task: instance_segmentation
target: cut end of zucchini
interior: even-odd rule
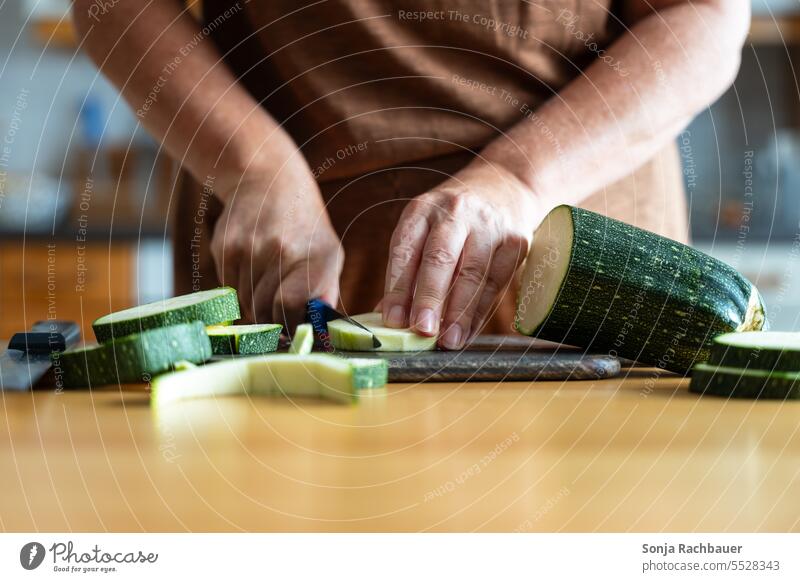
[[[292,354],[305,355],[311,353],[314,343],[314,336],[312,324],[305,323],[297,326],[288,351]]]
[[[367,313],[351,317],[352,319],[368,328],[372,334],[342,319],[335,320],[328,322],[328,330],[332,345],[337,349],[347,351],[383,351],[412,352],[429,351],[435,349],[438,337],[421,336],[408,328],[396,329],[383,326],[381,313]],[[381,346],[376,349],[373,344],[372,333],[381,342]]]
[[[574,226],[570,206],[560,206],[549,213],[535,233],[531,248],[527,257],[521,280],[523,285],[519,292],[515,322],[516,329],[525,335],[533,335],[547,318],[555,304],[568,270],[572,251]]]
[[[714,343],[727,347],[731,347],[755,350],[800,351],[800,332],[780,332],[758,331],[746,331],[723,334],[714,338]]]
[[[711,348],[707,364],[752,370],[756,369],[771,372],[800,372],[800,333],[790,332],[747,331],[723,334],[714,338]]]
[[[757,288],[753,285],[745,314],[745,318],[741,325],[737,329],[738,332],[768,330],[768,323],[766,317],[766,311],[763,300]]]

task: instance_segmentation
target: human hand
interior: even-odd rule
[[[289,333],[304,319],[306,302],[313,297],[319,297],[333,305],[339,301],[339,278],[344,260],[344,254],[337,236],[331,224],[316,183],[302,175],[278,172],[251,176],[241,180],[221,196],[225,202],[225,210],[215,227],[211,247],[220,281],[237,288],[244,321],[252,322],[275,322],[284,324]]]
[[[380,305],[385,325],[393,327],[410,326],[421,334],[431,336],[440,332],[439,345],[447,349],[459,349],[479,332],[526,255],[533,233],[545,214],[534,193],[509,171],[481,160],[472,164],[432,190],[417,197],[408,204],[396,226],[391,240],[384,295]]]

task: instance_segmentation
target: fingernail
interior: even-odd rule
[[[438,322],[432,309],[424,308],[417,314],[416,319],[415,326],[417,330],[423,333],[432,335],[435,334],[438,328]]]
[[[393,305],[389,310],[386,320],[387,325],[394,327],[403,327],[405,324],[405,312],[404,308],[400,305]]]
[[[447,329],[442,337],[442,344],[445,348],[453,350],[460,349],[463,344],[462,340],[463,334],[462,327],[456,323],[447,328]]]

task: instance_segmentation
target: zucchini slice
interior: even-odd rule
[[[753,370],[704,364],[698,364],[693,369],[689,390],[693,392],[703,394],[708,394],[733,398],[768,399],[800,399],[800,372],[777,372],[765,370]]]
[[[307,396],[319,397],[339,402],[350,402],[357,398],[358,390],[385,386],[388,374],[388,366],[384,360],[351,360],[326,354],[292,355],[280,355],[247,357],[212,363],[192,369],[158,376],[152,383],[151,402],[156,406],[183,399],[222,396],[237,394]]]
[[[329,321],[327,325],[331,343],[336,349],[348,351],[371,351],[412,352],[427,351],[435,349],[437,341],[437,337],[422,336],[407,328],[399,329],[384,327],[381,313],[367,313],[355,316],[351,318],[365,326],[376,336],[381,343],[381,348],[373,348],[372,336],[367,332],[343,319]]]
[[[252,355],[269,353],[277,350],[282,326],[278,324],[254,324],[252,325],[215,325],[206,327],[212,346],[212,350],[215,355],[224,355],[233,354]]]
[[[238,319],[240,315],[239,305],[236,290],[229,287],[221,287],[130,308],[101,317],[94,322],[92,326],[98,342],[103,343],[115,338],[119,338],[146,330],[176,324],[200,321],[207,325],[211,325]]]
[[[202,322],[193,322],[149,330],[113,340],[101,345],[71,349],[53,356],[54,365],[61,370],[57,377],[65,388],[97,386],[118,383],[148,381],[151,376],[165,372],[177,365],[186,366],[187,362],[200,363],[209,359],[212,354],[210,342]]]
[[[714,339],[708,362],[710,365],[771,371],[800,372],[800,332],[777,332],[753,331],[749,332],[722,334]]]
[[[525,264],[517,304],[515,326],[522,334],[605,352],[680,373],[688,372],[695,362],[707,360],[713,337],[727,332],[760,330],[766,326],[765,308],[759,292],[745,277],[726,264],[678,242],[592,212],[564,205],[551,211],[537,230]]]
[[[311,353],[314,345],[314,336],[312,324],[305,323],[297,326],[288,351],[292,354],[305,355]]]

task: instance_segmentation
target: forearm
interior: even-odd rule
[[[236,80],[220,57],[211,40],[203,36],[194,18],[175,0],[127,1],[118,3],[104,14],[92,14],[89,10],[96,3],[86,0],[75,0],[73,16],[87,52],[111,81],[118,87],[145,127],[165,145],[166,151],[202,183],[211,176],[218,194],[229,192],[244,175],[269,175],[279,169],[296,174],[299,183],[313,181],[310,171],[291,138]]]
[[[578,203],[591,193],[627,175],[645,162],[674,137],[704,107],[714,100],[732,81],[738,69],[741,48],[749,20],[749,6],[745,1],[728,2],[725,8],[713,3],[678,3],[646,16],[618,40],[580,76],[542,106],[485,149],[484,157],[508,170],[528,186],[546,207],[563,203]]]

